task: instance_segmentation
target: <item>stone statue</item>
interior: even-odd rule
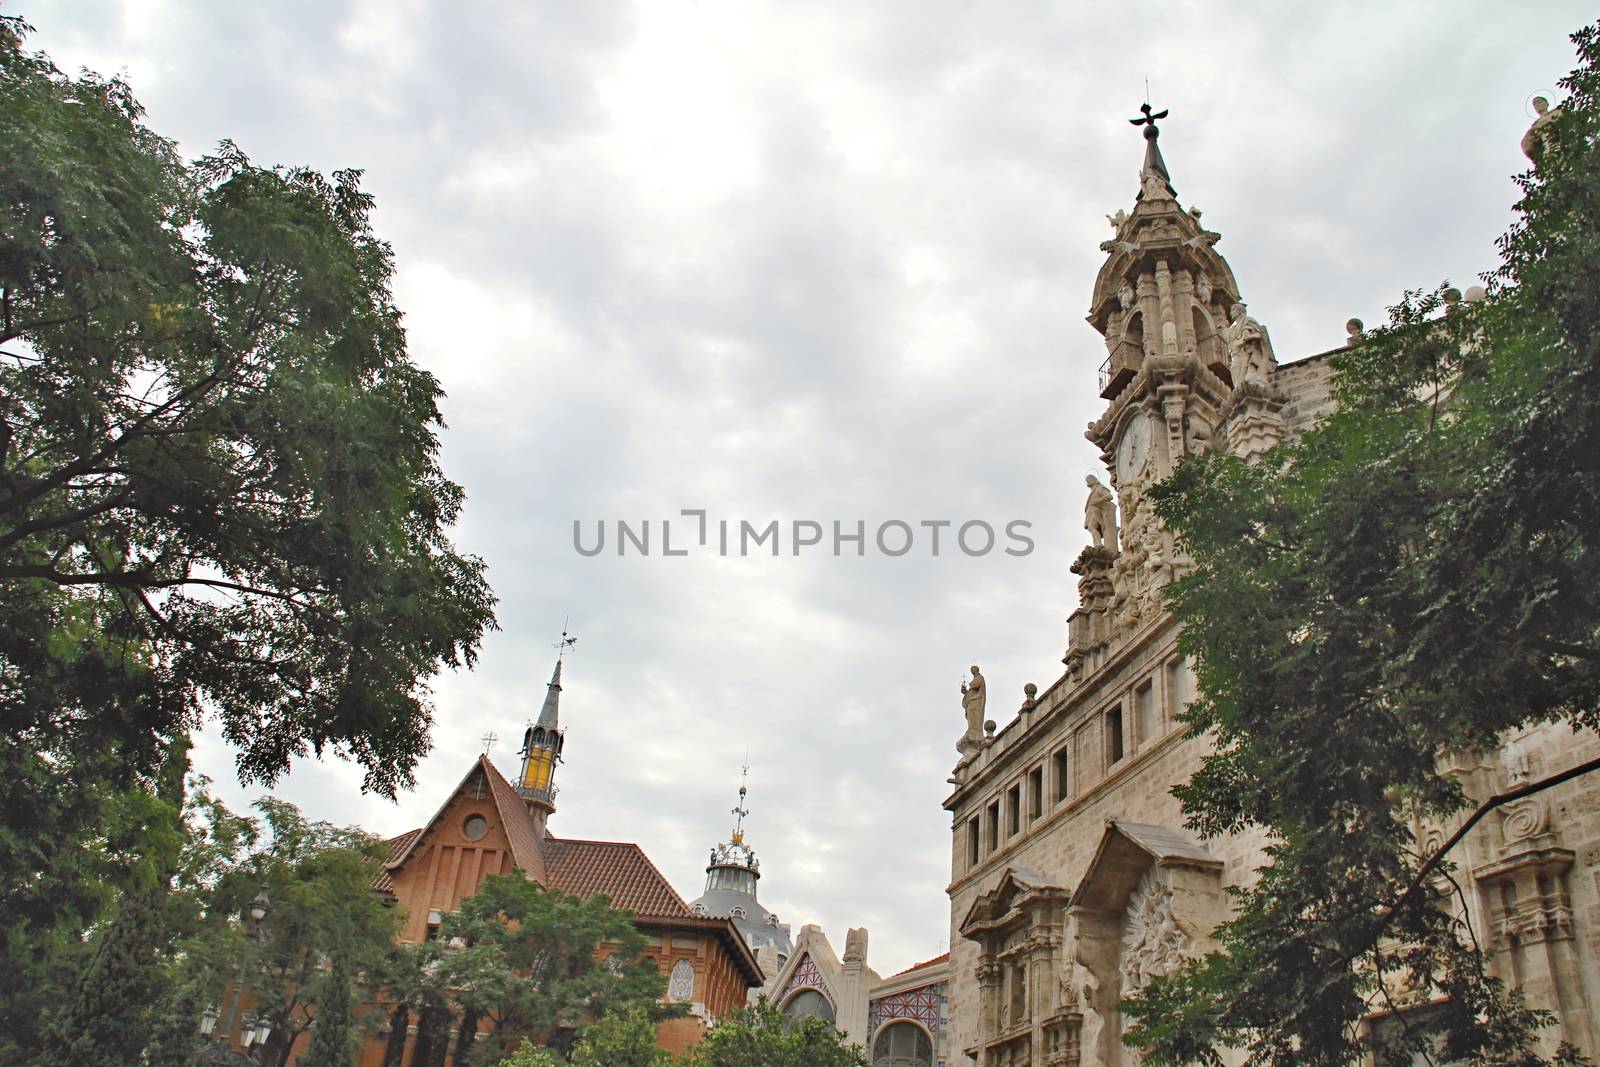
[[[1114,231],[1119,232],[1127,220],[1128,216],[1126,211],[1122,209],[1118,209],[1114,215],[1107,214],[1106,217],[1111,227]]]
[[[1116,549],[1118,542],[1117,520],[1114,499],[1109,489],[1092,473],[1085,478],[1089,493],[1085,508],[1085,529],[1090,533],[1093,547]]]
[[[982,737],[986,699],[986,682],[977,665],[971,665],[971,679],[961,685],[962,699],[966,722],[967,730],[964,740],[977,741]]]
[[[1129,285],[1125,284],[1119,289],[1118,296],[1118,300],[1121,310],[1126,311],[1132,307],[1135,300],[1135,294],[1134,289]]]
[[[1246,305],[1242,301],[1233,303],[1230,313],[1230,323],[1222,330],[1222,337],[1228,351],[1230,372],[1236,389],[1249,382],[1266,384],[1276,363],[1265,328],[1247,313]]]
[[[1534,121],[1521,139],[1520,146],[1525,155],[1532,161],[1537,162],[1537,158],[1552,143],[1547,126],[1564,113],[1561,108],[1551,109],[1548,100],[1542,96],[1537,96],[1531,101],[1536,114]]]

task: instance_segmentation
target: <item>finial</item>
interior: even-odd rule
[[[1172,195],[1171,179],[1158,145],[1159,130],[1156,123],[1168,117],[1169,109],[1154,112],[1151,104],[1147,101],[1140,106],[1141,116],[1128,120],[1132,125],[1144,127],[1143,135],[1146,142],[1145,154],[1140,173],[1141,189],[1140,200],[1148,193],[1155,198]]]
[[[739,803],[731,812],[736,815],[736,825],[731,838],[731,843],[737,845],[743,845],[742,823],[744,818],[748,816],[749,812],[746,806],[747,797],[748,756],[746,756],[746,760],[741,770],[741,784],[739,788]]]
[[[491,730],[481,738],[483,747],[482,751],[485,755],[492,749],[494,745],[499,739],[497,734]]]

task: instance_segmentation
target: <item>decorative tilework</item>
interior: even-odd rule
[[[900,1019],[910,1019],[921,1023],[934,1037],[936,1060],[940,1067],[944,1067],[945,1023],[947,1000],[947,983],[941,982],[872,1000],[869,1007],[868,1034],[874,1040],[882,1024]]]
[[[799,989],[814,988],[828,994],[829,991],[814,961],[808,953],[796,967],[784,991],[783,1000]]]

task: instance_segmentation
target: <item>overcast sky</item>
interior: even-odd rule
[[[871,929],[871,965],[885,975],[945,948],[950,829],[941,803],[963,721],[957,684],[975,661],[990,681],[989,715],[1005,723],[1029,680],[1044,688],[1061,673],[1087,470],[1098,462],[1082,431],[1101,408],[1094,377],[1105,349],[1084,318],[1110,212],[1132,206],[1143,142],[1127,121],[1146,96],[1172,111],[1160,141],[1182,204],[1199,206],[1282,361],[1338,346],[1351,315],[1376,324],[1404,289],[1476,281],[1508,220],[1530,99],[1574,65],[1568,34],[1592,14],[1580,2],[1391,4],[767,3],[116,2],[10,4],[62,67],[127,72],[154,128],[194,156],[231,137],[257,162],[364,168],[380,233],[393,243],[412,353],[447,389],[444,467],[469,493],[458,543],[488,560],[501,622],[474,673],[438,679],[435,748],[398,804],[362,794],[353,767],[304,761],[275,790],[313,815],[391,835],[425,822],[494,730],[494,758],[510,775],[522,726],[539,708],[565,617],[581,640],[567,666],[558,835],[639,841],[686,899],[700,894],[707,848],[727,837],[744,752],[751,766],[749,838],[763,861],[762,901],[788,922],[819,922],[840,947],[847,925]],[[819,548],[721,559],[674,523],[675,559],[660,556],[660,522],[689,507],[732,522],[817,520],[828,534]],[[944,542],[934,558],[921,520],[1031,522],[1032,554],[967,557]],[[909,554],[886,558],[869,539],[880,522],[899,519],[918,535]],[[652,524],[651,556],[615,556],[615,520]],[[206,738],[197,760],[242,805],[227,748]],[[866,558],[831,555],[833,521],[869,529]],[[607,551],[588,559],[573,550],[574,519],[591,544],[597,520],[607,519]]]

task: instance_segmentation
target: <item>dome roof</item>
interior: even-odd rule
[[[769,945],[775,947],[780,955],[787,956],[792,952],[792,942],[788,926],[779,922],[777,917],[760,904],[754,895],[740,890],[719,888],[709,890],[690,904],[691,910],[697,915],[721,918],[730,918],[753,952]]]

